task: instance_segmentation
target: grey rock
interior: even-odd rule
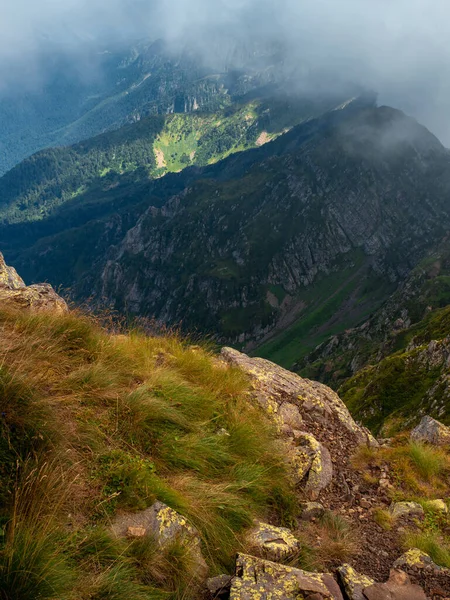
[[[55,314],[63,314],[68,311],[68,307],[66,303],[54,290],[49,284],[40,284],[32,285],[27,287],[23,281],[12,267],[8,267],[5,262],[2,254],[0,252],[0,305],[9,306],[15,309],[26,309],[35,312],[52,312]]]
[[[411,433],[411,439],[416,442],[425,442],[435,446],[443,446],[450,445],[450,428],[444,425],[430,416],[424,416],[420,423]]]
[[[228,575],[221,575],[216,577],[207,579],[206,586],[213,599],[217,599],[226,598],[229,596],[230,590],[232,583],[232,577]]]
[[[392,504],[389,509],[390,513],[394,519],[397,519],[405,517],[412,518],[424,518],[424,510],[420,504],[413,502],[398,502]]]
[[[128,537],[130,531],[140,532],[145,531],[145,535],[153,536],[159,545],[163,547],[175,542],[180,542],[188,548],[193,559],[194,569],[193,575],[198,579],[204,579],[208,571],[208,567],[202,554],[200,536],[198,532],[184,517],[168,506],[161,502],[157,502],[144,511],[120,515],[112,522],[112,531],[118,537]]]

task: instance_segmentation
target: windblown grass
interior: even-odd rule
[[[273,428],[258,407],[252,405],[247,395],[248,381],[242,373],[221,363],[206,349],[191,346],[174,334],[151,338],[138,331],[115,335],[109,334],[92,319],[75,313],[63,316],[29,314],[0,311],[0,430],[1,519],[6,523],[6,536],[0,546],[0,586],[3,600],[28,599],[37,588],[41,599],[67,599],[189,598],[188,591],[192,577],[189,561],[182,548],[170,547],[165,555],[129,542],[108,539],[107,533],[92,537],[92,531],[105,531],[117,510],[141,510],[159,499],[184,515],[201,533],[203,551],[214,573],[231,567],[234,553],[241,548],[242,532],[257,518],[277,517],[281,524],[293,522],[296,504]],[[38,513],[21,508],[24,488],[33,506],[35,498],[44,498],[49,515],[43,519]],[[30,472],[37,474],[51,463],[54,477],[42,479],[39,489],[29,485]],[[43,482],[54,482],[45,492]]]

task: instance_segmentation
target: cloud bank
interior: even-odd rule
[[[286,63],[294,68],[301,67],[325,73],[363,85],[379,92],[381,102],[398,106],[424,123],[446,143],[450,145],[450,121],[447,116],[450,93],[450,2],[446,0],[157,0],[5,0],[0,0],[0,73],[5,81],[15,80],[22,70],[31,81],[39,71],[38,56],[48,45],[68,54],[82,55],[90,44],[99,44],[146,37],[163,37],[175,45],[194,45],[205,58],[218,51],[225,35],[236,44],[263,43],[281,43],[286,50]]]

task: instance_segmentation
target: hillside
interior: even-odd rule
[[[17,80],[15,86],[6,86],[0,92],[0,175],[5,173],[25,158],[44,148],[69,145],[141,120],[151,115],[214,113],[239,101],[283,95],[287,89],[307,103],[316,102],[318,97],[327,98],[330,94],[320,94],[320,86],[299,69],[299,73],[285,72],[280,48],[249,43],[236,48],[236,41],[225,36],[222,40],[216,40],[216,51],[205,64],[204,56],[192,47],[173,47],[163,40],[143,40],[126,44],[118,42],[107,47],[99,47],[93,42],[84,43],[79,55],[72,56],[57,48],[51,48],[49,53],[37,54],[35,59],[43,80],[36,85],[27,80]],[[348,86],[347,92],[336,93],[346,99],[356,94],[355,86]]]
[[[450,431],[440,426],[442,448],[423,441],[434,430],[425,428],[382,447],[354,421],[338,396],[324,385],[301,378],[269,362],[226,348],[219,355],[168,332],[147,336],[142,328],[129,331],[104,315],[105,328],[92,318],[70,310],[48,285],[26,286],[16,272],[0,260],[0,466],[0,597],[4,600],[86,600],[258,598],[341,600],[371,600],[377,594],[402,593],[398,598],[438,600],[450,589],[450,526],[447,503],[450,462],[447,445]]]
[[[42,220],[53,214],[57,208],[78,198],[109,191],[118,185],[126,174],[135,182],[162,177],[169,172],[178,172],[193,165],[204,166],[218,162],[233,153],[262,146],[299,124],[338,106],[340,102],[335,98],[313,101],[303,101],[298,99],[280,96],[272,99],[237,102],[223,111],[214,112],[196,112],[146,117],[135,123],[104,134],[73,146],[44,150],[23,161],[0,179],[0,223],[5,225]]]
[[[93,301],[130,314],[153,317],[167,324],[181,324],[186,331],[199,331],[257,352],[288,367],[328,338],[362,322],[386,301],[401,281],[446,234],[449,222],[447,197],[450,184],[450,154],[426,129],[393,108],[374,107],[373,98],[364,97],[302,124],[261,147],[234,154],[207,167],[193,167],[151,181],[145,168],[119,175],[112,186],[95,179],[89,189],[58,207],[50,207],[48,216],[32,223],[29,211],[24,210],[20,221],[0,227],[5,253],[26,277],[36,277],[71,289],[74,298]]]

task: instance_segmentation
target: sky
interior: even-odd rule
[[[380,102],[400,107],[425,124],[445,143],[450,147],[450,120],[447,115],[450,96],[450,0],[84,0],[0,0],[0,75],[4,85],[16,85],[20,74],[24,73],[31,84],[42,76],[38,53],[48,44],[69,56],[81,56],[89,44],[149,37],[163,37],[175,45],[184,44],[195,46],[206,61],[211,54],[212,45],[217,44],[216,31],[224,32],[239,44],[250,38],[263,42],[282,42],[287,49],[287,61],[295,68],[302,65],[366,86],[378,92]]]

